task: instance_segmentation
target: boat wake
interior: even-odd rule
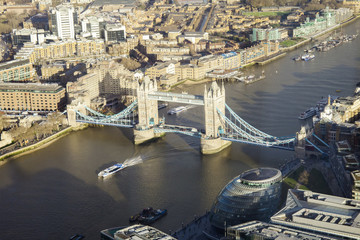
[[[143,162],[143,160],[141,156],[137,156],[137,157],[130,158],[125,160],[123,163],[123,165],[125,165],[127,167],[133,166],[139,164]]]

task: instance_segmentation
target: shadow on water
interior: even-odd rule
[[[68,173],[57,169],[49,169],[42,171],[30,176],[26,174],[19,176],[22,171],[16,164],[12,164],[17,176],[13,178],[24,178],[25,181],[18,181],[0,190],[0,213],[2,220],[0,225],[1,239],[67,239],[76,233],[86,233],[87,239],[96,239],[101,228],[110,227],[102,221],[112,215],[120,212],[115,201],[103,191],[97,187],[89,185]],[[84,225],[81,219],[85,219],[94,224],[88,225]],[[99,201],[88,201],[96,197]],[[106,209],[102,209],[101,205],[108,205]],[[47,181],[46,185],[42,184]],[[15,225],[17,230],[14,229]]]

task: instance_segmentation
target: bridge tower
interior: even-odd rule
[[[85,124],[81,123],[80,123],[76,121],[76,111],[83,113],[85,116],[86,114],[86,110],[84,106],[86,103],[82,102],[79,100],[75,100],[70,104],[68,104],[66,109],[67,111],[67,117],[68,123],[71,127],[75,128],[79,128],[83,125]],[[88,102],[89,106],[90,104],[90,102]]]
[[[300,130],[301,131],[296,133],[295,150],[296,157],[301,158],[305,158],[306,156],[306,149],[305,151],[306,139],[310,137],[312,133],[313,132],[309,129],[311,128],[307,125],[302,125]]]
[[[139,122],[134,129],[134,140],[135,144],[139,144],[149,140],[153,138],[161,137],[154,133],[153,126],[159,124],[158,113],[158,100],[152,100],[148,99],[148,93],[152,93],[157,91],[157,86],[156,82],[151,80],[146,76],[143,81],[143,82],[138,84],[137,89],[138,112],[138,116]]]
[[[201,150],[203,154],[212,154],[220,151],[225,148],[231,144],[231,142],[223,140],[219,137],[219,131],[224,130],[225,128],[224,122],[218,112],[218,110],[225,114],[225,88],[223,82],[220,88],[217,83],[213,82],[208,90],[205,85],[204,94],[204,102],[205,124],[205,135],[201,139]]]

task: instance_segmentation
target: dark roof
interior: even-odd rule
[[[19,60],[14,60],[6,62],[0,64],[0,71],[8,69],[19,66],[25,65],[30,63],[29,59],[24,59]]]

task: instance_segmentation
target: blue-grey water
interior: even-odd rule
[[[70,134],[47,147],[11,161],[0,167],[0,239],[67,239],[75,233],[81,233],[88,239],[99,239],[99,230],[117,226],[128,225],[128,217],[148,206],[168,209],[168,215],[153,225],[166,232],[180,228],[182,223],[187,223],[210,208],[216,196],[225,184],[245,170],[262,166],[277,167],[292,156],[292,152],[234,143],[228,148],[217,154],[204,156],[199,153],[199,139],[173,134],[169,134],[155,142],[139,146],[133,145],[131,130],[109,127],[91,128]],[[300,126],[298,115],[328,94],[344,96],[353,94],[356,83],[360,81],[360,37],[353,42],[344,44],[327,52],[316,54],[315,60],[308,62],[293,62],[290,57],[303,52],[303,48],[293,51],[282,58],[265,66],[246,69],[259,75],[263,69],[267,79],[246,86],[240,83],[226,83],[226,101],[231,108],[247,121],[256,127],[275,136],[283,136],[294,135]],[[165,116],[168,122],[203,128],[203,109],[198,106],[176,116],[166,116],[166,108],[159,113]],[[99,180],[96,173],[113,164],[138,155],[143,157],[143,163],[127,168],[106,180]],[[204,86],[198,85],[181,89],[193,94],[203,94]],[[360,27],[359,21],[341,29],[346,33],[356,33]]]

